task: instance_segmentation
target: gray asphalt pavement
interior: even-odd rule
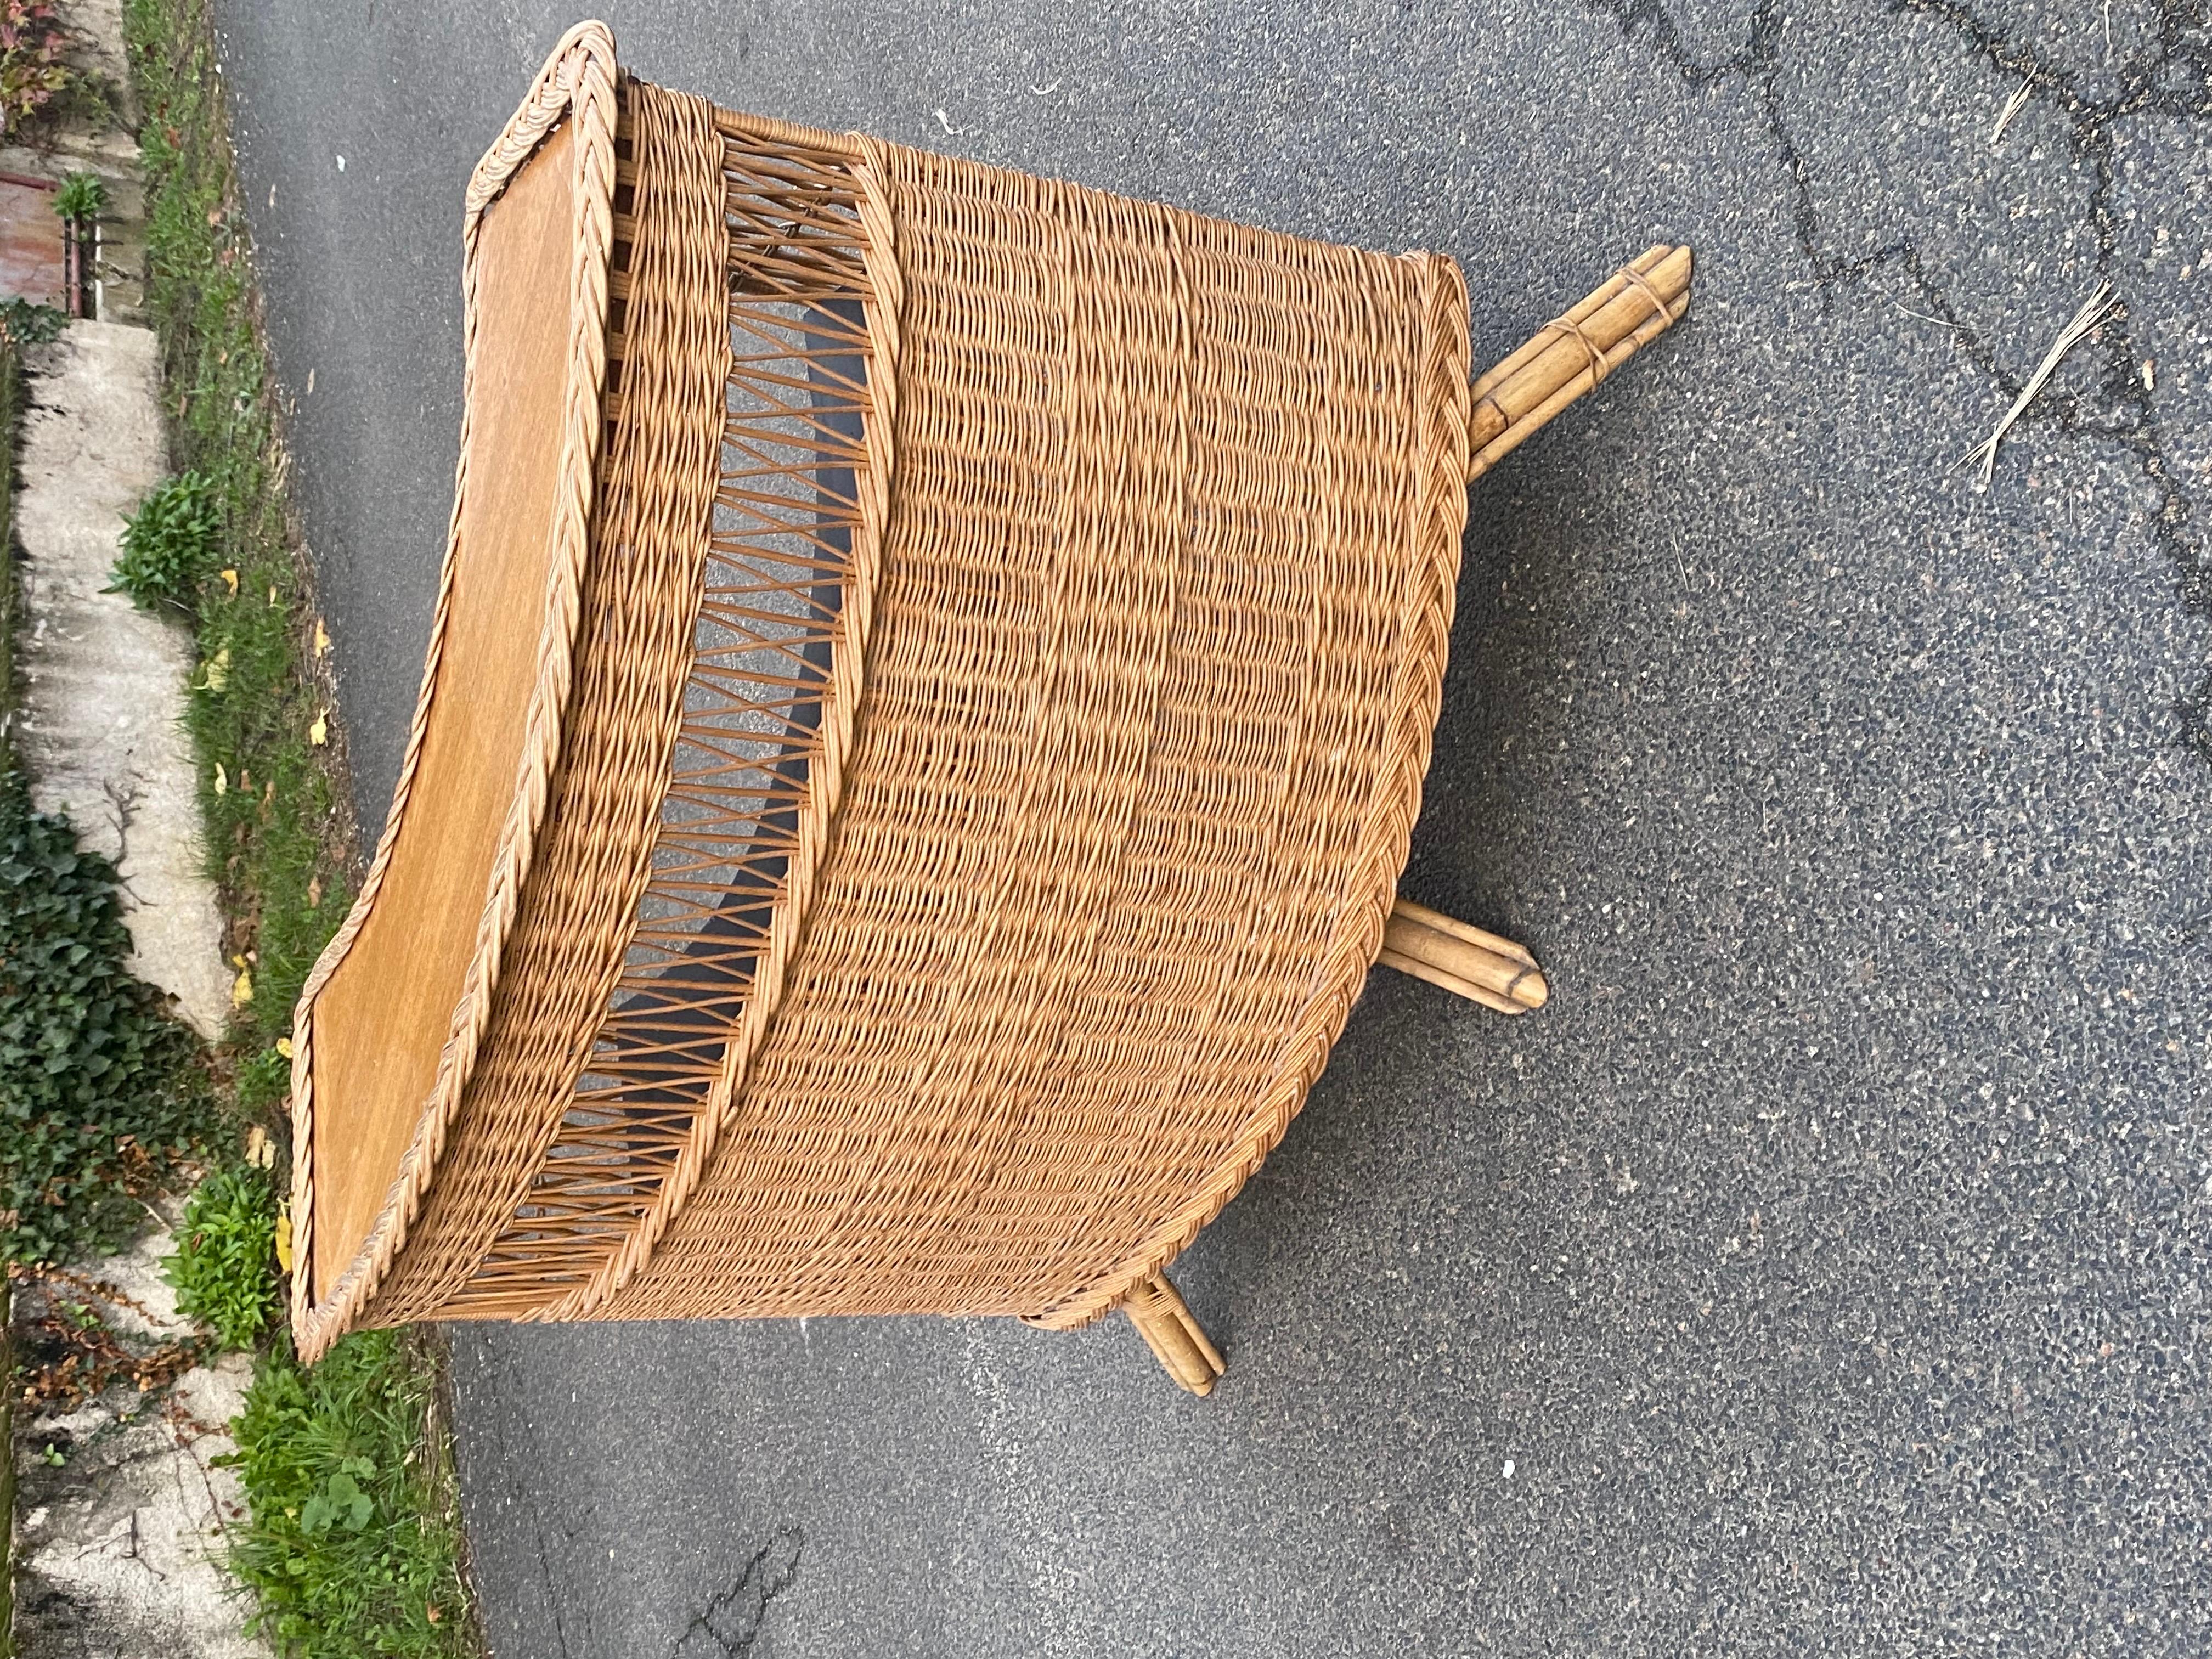
[[[1177,1395],[1121,1322],[1073,1336],[939,1320],[456,1331],[460,1464],[490,1643],[501,1659],[936,1655],[2200,1654],[2212,1648],[2212,1411],[2203,1275],[2212,1216],[2212,769],[2200,698],[2212,642],[2212,29],[2202,5],[1710,3],[1152,7],[689,1],[608,8],[632,67],[727,104],[916,142],[1331,239],[1449,251],[1470,274],[1480,359],[1495,356],[1656,239],[1692,241],[1701,261],[1692,319],[1480,487],[1431,788],[1406,890],[1531,945],[1554,976],[1551,1006],[1514,1024],[1379,971],[1305,1113],[1267,1167],[1176,1269],[1232,1366],[1210,1401]],[[463,180],[571,13],[534,0],[451,7],[223,0],[223,46],[307,523],[331,616],[364,815],[380,823],[415,688],[449,501],[459,386],[457,226]],[[1959,467],[2100,278],[2125,310],[2069,360],[2006,446],[1986,494]],[[1999,109],[2026,78],[2030,98],[1994,145]]]

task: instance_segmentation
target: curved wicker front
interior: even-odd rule
[[[616,195],[606,416],[561,757],[474,1060],[403,1237],[369,1283],[317,1329],[423,1316],[672,1317],[910,1311],[1008,1312],[1062,1326],[1094,1317],[1177,1252],[1258,1165],[1304,1098],[1378,950],[1430,752],[1466,506],[1468,395],[1467,299],[1450,261],[1328,246],[983,166],[738,116],[625,80]]]
[[[1015,1313],[1072,1323],[1096,1313],[1185,1244],[1273,1146],[1322,1064],[1378,946],[1428,759],[1465,511],[1466,297],[1449,261],[1330,248],[1020,175],[871,143],[864,163],[884,200],[902,283],[890,497],[863,696],[840,805],[774,1017],[738,1079],[711,1159],[647,1258],[590,1312],[629,1317],[927,1310]]]

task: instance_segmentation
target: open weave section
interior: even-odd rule
[[[855,538],[863,534],[871,348],[866,313],[870,295],[856,185],[844,155],[807,142],[735,142],[703,130],[685,137],[713,148],[723,222],[729,345],[716,490],[682,609],[692,619],[690,654],[647,878],[624,956],[571,1102],[526,1190],[465,1289],[440,1310],[446,1317],[530,1314],[586,1286],[653,1210],[707,1113],[720,1110],[719,1087],[790,894],[823,757],[824,715],[836,720],[839,661],[859,607],[850,603]],[[611,351],[623,378],[610,398],[609,501],[655,487],[650,471],[656,366],[620,337]],[[625,323],[661,300],[617,279]],[[620,182],[635,188],[640,157],[628,156]],[[631,82],[634,100],[655,95]]]

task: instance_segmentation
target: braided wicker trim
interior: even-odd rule
[[[1455,603],[1455,591],[1468,499],[1466,483],[1470,342],[1465,282],[1455,263],[1441,255],[1408,254],[1422,264],[1428,350],[1415,410],[1431,466],[1422,482],[1419,513],[1409,530],[1419,546],[1418,576],[1407,601],[1407,647],[1399,670],[1395,721],[1376,794],[1378,807],[1366,823],[1356,857],[1358,875],[1328,948],[1316,963],[1311,996],[1284,1041],[1280,1067],[1231,1153],[1191,1200],[1161,1225],[1124,1264],[1078,1295],[1025,1322],[1056,1330],[1080,1328],[1113,1310],[1136,1288],[1164,1269],[1225,1206],[1279,1141],[1322,1070],[1381,948],[1383,930],[1407,857],[1431,755]]]
[[[603,416],[618,74],[614,40],[605,24],[587,21],[563,35],[521,106],[477,166],[466,192],[464,223],[465,348],[469,361],[455,495],[426,667],[390,815],[357,901],[309,975],[295,1012],[292,1079],[295,1237],[291,1322],[301,1357],[311,1362],[353,1323],[396,1259],[431,1181],[489,1017],[502,948],[526,877],[559,753]],[[515,794],[495,852],[494,872],[453,1029],[416,1134],[402,1158],[389,1195],[356,1255],[320,1301],[313,1296],[313,1006],[366,921],[399,836],[438,683],[469,465],[468,398],[471,393],[477,316],[477,248],[483,213],[537,146],[563,118],[575,121],[575,234],[570,309],[570,355],[561,467],[562,488],[554,516],[548,601]]]

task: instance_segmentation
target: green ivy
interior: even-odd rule
[[[191,610],[199,585],[213,572],[223,531],[212,482],[195,470],[170,478],[149,494],[136,514],[126,518],[120,555],[112,572],[115,590],[127,593],[138,606],[150,611],[164,605]]]
[[[4,333],[11,344],[17,347],[49,343],[58,337],[67,321],[67,314],[58,308],[14,296],[0,303],[0,333]]]
[[[178,1311],[209,1328],[229,1349],[250,1349],[263,1334],[276,1328],[283,1309],[275,1249],[278,1203],[270,1182],[256,1170],[238,1168],[216,1171],[193,1190],[177,1234],[179,1249],[163,1261],[164,1278],[177,1290]]]
[[[67,819],[33,811],[21,771],[0,762],[0,1258],[33,1262],[84,1258],[118,1248],[144,1219],[138,1196],[159,1185],[167,1169],[195,1150],[206,1129],[210,1103],[192,1033],[167,1016],[160,994],[132,977],[125,966],[131,947],[112,863],[81,848]]]

